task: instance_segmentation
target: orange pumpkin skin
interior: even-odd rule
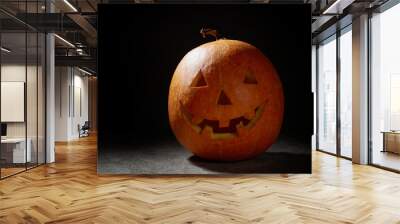
[[[284,106],[284,98],[282,86],[277,73],[271,62],[255,47],[242,41],[222,39],[204,44],[188,52],[180,62],[175,71],[170,86],[169,93],[168,108],[170,125],[179,142],[186,148],[199,157],[211,160],[232,161],[248,159],[264,152],[275,142],[279,134],[283,118]]]

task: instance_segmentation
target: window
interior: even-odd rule
[[[352,158],[352,26],[350,25],[340,31],[338,36],[334,35],[319,44],[317,52],[317,63],[318,67],[317,80],[317,85],[318,99],[317,97],[318,115],[317,146],[319,150],[335,154],[347,158]]]
[[[398,24],[400,20],[400,4],[399,4],[381,13],[373,15],[371,19],[371,78],[370,119],[371,123],[370,128],[370,135],[372,143],[371,154],[371,162],[376,165],[382,166],[393,169],[400,170],[400,76],[400,65],[399,61],[400,55],[400,28]]]
[[[332,153],[336,153],[336,94],[336,79],[337,75],[336,68],[336,36],[333,36],[323,43],[319,45],[318,50],[318,87],[318,134],[317,138],[318,144],[318,149]]]
[[[340,37],[340,154],[345,157],[352,158],[352,37],[351,26],[350,26],[343,31]]]

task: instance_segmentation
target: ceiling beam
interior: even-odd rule
[[[67,16],[83,29],[91,38],[97,38],[97,32],[96,28],[95,28],[90,24],[86,18],[79,14],[68,14]]]
[[[89,56],[55,56],[55,65],[58,66],[74,66],[87,67],[94,71],[96,71],[96,58]]]

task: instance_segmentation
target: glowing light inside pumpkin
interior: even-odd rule
[[[230,119],[228,127],[220,127],[220,121],[216,120],[203,119],[199,122],[194,122],[192,119],[193,116],[186,110],[182,103],[180,103],[181,107],[181,111],[182,111],[185,119],[190,125],[193,129],[195,131],[199,134],[204,134],[208,135],[213,139],[223,139],[237,137],[240,133],[240,129],[245,128],[252,128],[261,116],[267,103],[266,102],[254,109],[255,113],[247,113],[250,114],[254,114],[254,116],[250,118],[246,118],[245,116],[241,116],[236,118]]]

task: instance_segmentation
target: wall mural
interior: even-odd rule
[[[311,10],[309,5],[278,5],[260,4],[222,5],[133,4],[129,5],[100,5],[98,21],[99,72],[98,79],[98,174],[219,174],[252,173],[311,173],[311,136],[313,132],[313,99],[311,91]]]

